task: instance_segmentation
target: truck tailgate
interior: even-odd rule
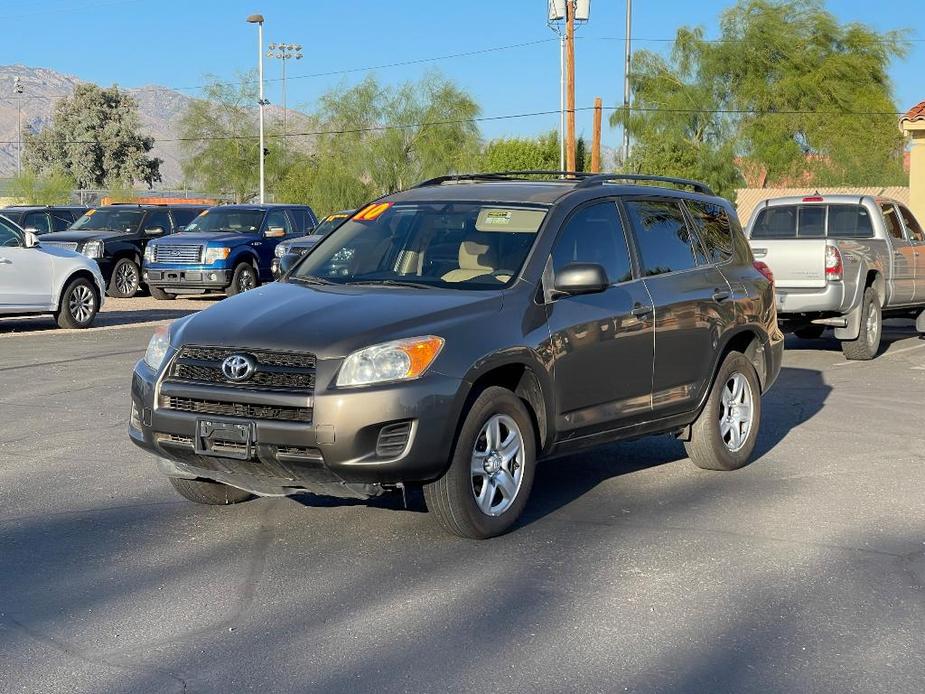
[[[822,288],[826,287],[825,258],[827,241],[824,237],[787,240],[775,239],[761,239],[749,240],[755,259],[765,262],[773,272],[776,287],[781,289]]]

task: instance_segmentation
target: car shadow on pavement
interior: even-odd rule
[[[881,356],[894,343],[903,340],[916,337],[925,338],[925,335],[919,335],[915,328],[915,321],[911,319],[886,319],[883,324],[880,352]],[[789,333],[786,337],[785,347],[786,351],[816,351],[841,352],[841,341],[836,339],[832,330],[826,330],[822,337],[815,339],[803,339]]]
[[[99,313],[90,327],[79,332],[97,329],[173,320],[195,312],[199,309],[153,309],[140,311],[104,311]],[[0,334],[11,333],[30,333],[59,330],[57,323],[51,315],[40,315],[40,316],[0,318]]]

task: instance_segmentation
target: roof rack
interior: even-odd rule
[[[542,176],[557,181],[574,182],[596,174],[585,172],[575,172],[551,170],[509,170],[511,171],[454,174],[441,176],[426,180],[414,186],[416,188],[438,185],[448,182],[481,181],[528,181],[530,176]]]
[[[578,186],[580,188],[598,185],[613,181],[639,181],[665,183],[689,187],[696,192],[706,195],[715,196],[714,192],[709,186],[702,182],[689,179],[649,175],[639,174],[595,174],[583,177]]]

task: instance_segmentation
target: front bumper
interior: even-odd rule
[[[143,271],[143,279],[146,284],[164,289],[222,290],[231,284],[233,272],[228,269],[216,269],[205,266],[195,266],[180,268],[152,268],[146,266]]]
[[[211,479],[262,495],[281,495],[308,491],[334,496],[370,497],[382,492],[383,485],[434,480],[443,474],[449,464],[456,428],[467,390],[463,381],[432,373],[417,381],[359,389],[318,389],[313,395],[251,390],[193,384],[157,383],[156,376],[142,360],[134,370],[131,393],[133,410],[129,433],[134,443],[159,457],[162,470],[172,476]],[[192,397],[224,402],[251,403],[260,408],[300,406],[312,409],[311,422],[205,414],[162,407],[168,397]],[[210,455],[201,449],[202,421],[253,423],[254,444],[246,460]],[[406,426],[407,440],[403,448],[383,453],[380,435]]]

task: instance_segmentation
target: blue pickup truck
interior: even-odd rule
[[[261,282],[272,281],[272,263],[276,246],[282,241],[299,237],[309,233],[317,224],[316,218],[310,207],[303,205],[274,204],[228,205],[211,208],[203,212],[188,225],[185,231],[152,241],[144,251],[143,278],[155,299],[174,299],[179,294],[199,294],[220,290],[230,296],[257,287]]]

